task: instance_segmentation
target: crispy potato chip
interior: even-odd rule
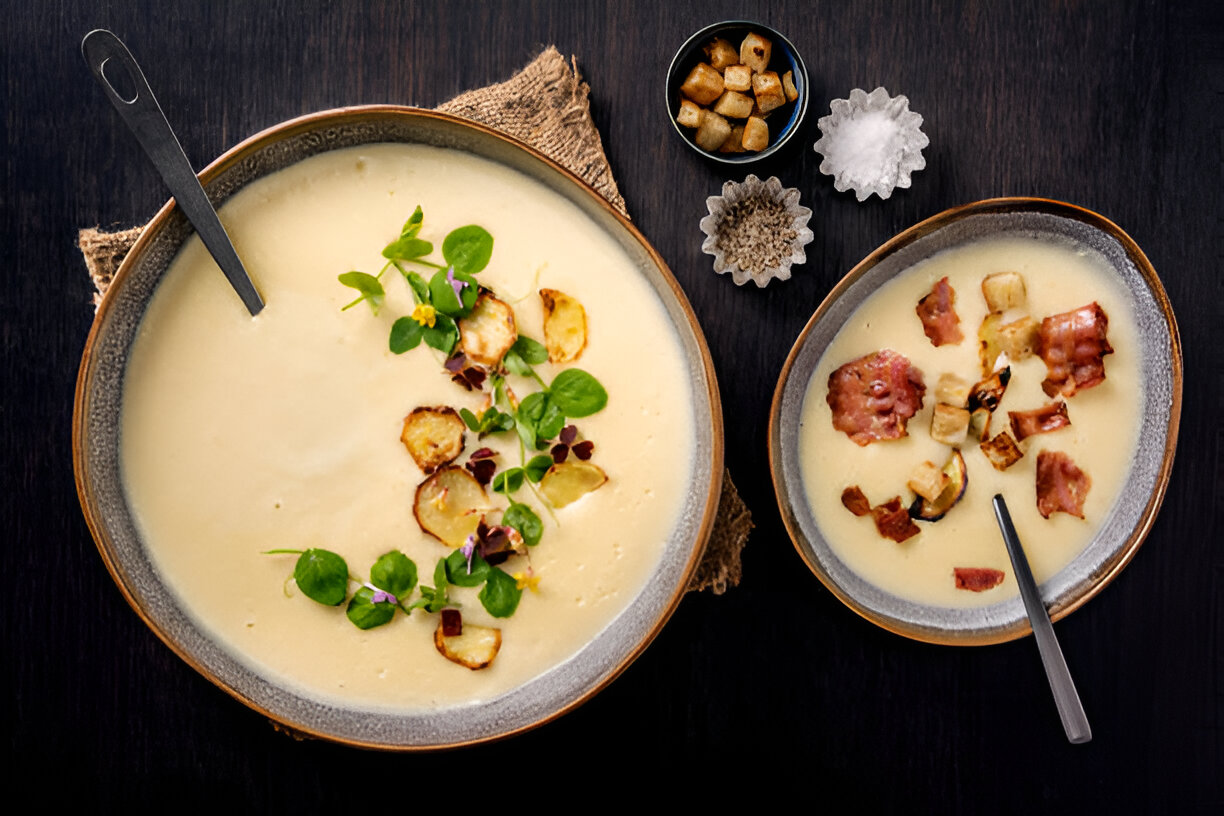
[[[585,309],[577,299],[557,290],[551,289],[543,289],[539,290],[545,313],[543,331],[550,362],[558,363],[570,362],[577,359],[585,348],[587,340],[587,329]]]
[[[462,468],[453,465],[441,469],[425,480],[417,487],[413,512],[421,529],[451,547],[458,547],[464,544],[467,537],[475,532],[480,521],[488,507],[488,499],[484,489],[470,473]]]
[[[562,508],[603,485],[608,477],[601,468],[588,462],[580,461],[571,461],[560,464],[555,464],[546,472],[539,485],[540,491],[555,508]]]
[[[508,304],[486,292],[478,297],[470,313],[458,321],[460,336],[460,347],[469,360],[488,367],[496,365],[517,339],[517,329],[513,311]]]
[[[464,439],[465,423],[455,410],[446,406],[433,407],[417,407],[404,419],[401,440],[417,465],[424,473],[429,474],[458,457],[464,449]]]
[[[501,630],[497,628],[464,624],[459,635],[446,636],[443,631],[443,623],[439,622],[434,634],[434,642],[438,652],[449,660],[473,670],[483,669],[490,665],[498,653],[501,643]]]

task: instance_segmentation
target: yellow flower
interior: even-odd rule
[[[521,571],[517,572],[512,575],[516,582],[518,590],[527,589],[534,593],[538,593],[539,577],[535,576],[530,567],[526,572]]]
[[[419,324],[431,328],[435,327],[436,317],[436,310],[431,304],[417,304],[410,316]]]

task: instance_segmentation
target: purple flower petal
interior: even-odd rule
[[[451,286],[454,291],[456,298],[462,302],[461,292],[469,284],[465,281],[455,279],[453,265],[448,268],[446,276],[446,280]]]
[[[382,602],[388,602],[394,604],[398,604],[397,598],[391,593],[373,586],[372,584],[367,583],[363,586],[372,590],[373,594],[370,602],[376,604]]]
[[[466,560],[466,571],[469,576],[471,573],[473,554],[476,547],[476,540],[475,535],[470,534],[460,548],[464,555]]]

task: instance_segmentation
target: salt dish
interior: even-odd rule
[[[891,98],[885,88],[879,87],[869,94],[858,88],[851,91],[848,99],[834,99],[831,104],[831,114],[818,120],[822,135],[813,148],[824,157],[819,169],[823,173],[833,176],[835,189],[842,192],[853,188],[860,203],[874,193],[882,199],[888,199],[895,188],[910,188],[911,173],[924,168],[926,164],[921,152],[930,142],[920,128],[924,118],[909,109],[908,97],[901,95]]]
[[[792,264],[806,262],[805,246],[813,240],[814,234],[807,225],[812,213],[810,209],[799,205],[799,189],[783,188],[777,176],[764,181],[751,174],[742,183],[724,182],[721,196],[707,197],[708,214],[699,224],[706,236],[701,251],[714,256],[714,271],[719,274],[730,273],[735,284],[742,285],[751,280],[762,289],[773,279],[786,280],[790,278]]]

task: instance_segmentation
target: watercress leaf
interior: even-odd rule
[[[393,260],[413,260],[429,254],[434,250],[431,242],[411,236],[403,236],[384,247],[382,251],[383,257]]]
[[[527,363],[534,365],[548,362],[548,351],[544,345],[524,335],[519,335],[510,349]]]
[[[537,448],[540,440],[551,439],[557,436],[566,424],[566,416],[554,401],[550,399],[546,403],[544,411],[536,427],[537,438]]]
[[[410,593],[417,583],[417,568],[414,562],[400,551],[392,550],[379,558],[371,568],[370,581],[373,585],[395,596],[401,600]]]
[[[457,270],[439,270],[430,278],[429,287],[431,303],[438,312],[455,317],[461,317],[473,307],[478,295],[478,286],[473,276]],[[457,295],[448,275],[455,281],[465,284]]]
[[[533,425],[523,419],[520,403],[520,410],[515,422],[515,428],[525,448],[529,450],[534,449],[537,441]]]
[[[508,495],[518,490],[522,485],[524,473],[522,467],[515,467],[503,471],[497,474],[494,478],[492,484],[494,492],[502,493]]]
[[[312,548],[304,551],[297,560],[294,572],[294,579],[301,591],[308,597],[320,603],[331,606],[336,606],[343,602],[347,594],[348,582],[348,568],[343,558],[334,552],[317,548]]]
[[[469,225],[452,230],[444,239],[442,247],[442,254],[447,263],[455,267],[456,271],[471,274],[479,273],[489,262],[493,248],[493,237],[482,227],[475,225]]]
[[[521,597],[522,591],[518,588],[516,579],[498,567],[491,567],[485,584],[478,594],[478,600],[490,615],[497,618],[503,618],[511,616],[515,612]]]
[[[363,299],[370,303],[372,310],[376,313],[385,298],[385,291],[380,281],[374,276],[355,270],[339,274],[338,279],[342,284],[358,291]]]
[[[426,304],[430,303],[430,298],[429,285],[420,274],[414,271],[405,271],[401,269],[401,271],[413,292],[414,298],[416,302]]]
[[[396,354],[401,354],[416,347],[421,341],[423,336],[422,325],[412,318],[405,316],[396,320],[392,327],[389,338],[389,349]]]
[[[363,586],[354,595],[347,606],[346,613],[351,622],[359,628],[365,630],[386,624],[391,620],[395,614],[396,606],[388,601],[380,601],[375,604],[372,600],[374,592],[368,587]]]
[[[530,377],[532,373],[532,369],[512,347],[503,355],[502,364],[510,373],[525,377]]]
[[[473,431],[479,431],[481,427],[481,423],[473,412],[466,408],[461,408],[459,412],[461,417],[469,429]]]
[[[410,217],[405,223],[401,231],[401,235],[407,237],[415,237],[418,233],[423,223],[423,213],[422,208],[418,205]]]
[[[569,417],[579,418],[588,416],[601,410],[606,406],[608,396],[606,391],[596,378],[581,369],[572,368],[563,371],[555,377],[549,388],[552,401]]]
[[[435,567],[434,576],[435,587],[436,591],[441,592],[444,599],[446,594],[447,581],[446,558],[440,558]]]
[[[461,550],[455,549],[446,560],[447,580],[453,585],[463,587],[475,587],[485,582],[491,567],[477,552],[473,553],[470,574],[468,570],[467,560]]]
[[[534,546],[538,544],[542,536],[543,530],[542,522],[530,507],[521,503],[515,503],[503,514],[502,523],[515,529],[523,536],[524,543],[529,546]]]
[[[422,327],[422,336],[426,344],[449,356],[458,341],[458,329],[453,319],[440,313],[435,315],[435,325],[431,327]]]
[[[538,483],[547,471],[554,463],[552,457],[548,455],[542,454],[534,457],[528,461],[524,468],[527,478],[534,483]]]

